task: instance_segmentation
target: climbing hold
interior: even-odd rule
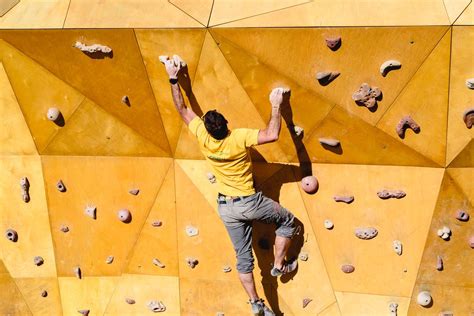
[[[207,178],[211,184],[217,183],[216,182],[216,178],[214,174],[210,172],[207,173]]]
[[[352,95],[352,99],[360,106],[364,106],[370,109],[374,108],[376,106],[377,102],[381,100],[382,96],[382,94],[381,90],[377,87],[370,87],[367,83],[363,83],[357,91]]]
[[[302,127],[295,125],[293,125],[293,131],[296,136],[301,136],[303,134],[304,130]]]
[[[466,86],[470,89],[474,89],[474,78],[469,78],[471,79],[467,79],[466,82]]]
[[[11,229],[7,229],[5,233],[5,237],[9,240],[13,242],[17,242],[18,238],[18,234],[15,230]]]
[[[34,259],[34,263],[36,266],[40,266],[44,263],[44,259],[40,256],[35,256]]]
[[[389,304],[389,308],[390,316],[397,316],[397,314],[398,304],[394,302],[393,302]]]
[[[470,129],[471,129],[474,124],[474,108],[471,108],[467,110],[463,113],[463,120],[466,125],[467,128]]]
[[[130,223],[132,219],[132,215],[129,210],[125,209],[122,209],[117,212],[117,216],[120,221],[124,223]]]
[[[216,316],[224,316],[226,315],[222,312],[218,312],[217,311]]]
[[[121,102],[126,105],[129,106],[130,106],[130,101],[128,96],[126,95],[125,95],[121,98]]]
[[[166,309],[165,305],[160,301],[158,301],[152,300],[154,301],[149,301],[146,306],[147,306],[148,309],[156,313],[157,312],[164,312]]]
[[[61,224],[60,230],[64,233],[70,232],[69,231],[69,230],[68,226],[62,225]]]
[[[394,240],[393,243],[393,250],[394,250],[396,254],[400,256],[402,254],[403,248],[402,250],[402,245],[401,241],[397,240]]]
[[[155,258],[153,258],[152,263],[156,266],[160,268],[165,268],[165,266],[159,259]]]
[[[197,236],[199,233],[199,232],[198,228],[191,225],[187,225],[185,229],[186,233],[189,237]]]
[[[199,263],[197,259],[189,257],[187,257],[186,260],[186,262],[190,268],[194,269],[197,264]]]
[[[136,303],[137,302],[133,299],[131,298],[127,298],[125,299],[126,303],[131,305]]]
[[[94,206],[86,206],[85,210],[85,214],[95,220],[96,218],[96,207]]]
[[[462,222],[468,221],[470,216],[469,215],[466,211],[462,210],[458,210],[456,214],[456,219],[460,220],[458,221],[464,221]]]
[[[47,114],[47,119],[53,122],[55,122],[60,117],[61,113],[59,109],[55,107],[52,107],[48,109]]]
[[[324,222],[324,227],[329,230],[332,230],[334,226],[333,222],[331,220],[327,219]]]
[[[84,316],[88,316],[90,312],[90,310],[78,310],[78,313],[82,314]]]
[[[78,266],[77,266],[73,268],[74,275],[79,279],[83,278],[82,277],[82,272],[80,267]]]
[[[368,227],[364,228],[356,228],[355,231],[355,235],[359,238],[364,240],[368,240],[373,238],[377,236],[378,232],[376,228],[371,227]]]
[[[471,248],[474,248],[474,235],[472,236],[470,236],[469,240],[469,244]]]
[[[57,190],[61,192],[66,192],[67,190],[62,180],[59,180],[56,185]]]
[[[47,297],[48,296],[48,292],[45,290],[44,289],[41,293],[42,298],[43,297]]]
[[[437,261],[436,268],[438,271],[442,271],[444,268],[443,261],[442,257],[438,255],[437,257]]]
[[[335,78],[336,79],[340,74],[341,73],[336,71],[332,72],[324,71],[326,72],[319,72],[316,74],[316,78],[318,81],[320,85],[325,86],[332,82]]]
[[[384,77],[392,70],[400,69],[401,67],[402,66],[400,61],[396,60],[387,60],[389,61],[385,61],[380,67],[380,72],[383,77]]]
[[[313,300],[309,298],[304,298],[302,302],[302,307],[305,308],[306,308],[308,304]]]
[[[226,265],[223,267],[223,272],[226,273],[228,273],[232,271],[232,268],[230,266]]]
[[[154,227],[158,227],[162,226],[162,221],[158,220],[154,220],[156,221],[153,221],[151,225]]]
[[[108,256],[105,261],[107,265],[108,264],[112,264],[114,260],[114,256]]]
[[[305,176],[301,181],[301,185],[303,190],[307,193],[312,194],[316,192],[318,188],[318,182],[315,176]]]
[[[409,128],[413,130],[417,135],[421,130],[419,124],[417,124],[411,116],[407,115],[402,118],[399,122],[396,127],[396,131],[398,135],[401,139],[404,139],[406,129]]]
[[[341,266],[341,270],[345,273],[351,273],[355,271],[355,267],[353,265],[349,264],[345,264]]]
[[[305,252],[301,252],[299,255],[299,260],[303,261],[307,261],[309,257],[308,255],[309,254]]]
[[[22,192],[22,197],[24,202],[27,203],[30,201],[30,197],[29,192],[30,185],[27,177],[22,177],[20,180],[20,184]]]
[[[377,192],[378,197],[381,199],[388,199],[393,198],[400,199],[405,197],[406,195],[406,193],[404,191],[400,190],[388,190],[384,189]]]
[[[426,291],[420,291],[417,297],[417,303],[420,305],[425,307],[431,304],[432,300],[432,298],[430,292]]]
[[[133,188],[135,189],[130,189],[128,192],[133,195],[135,195],[135,196],[139,194],[139,189],[137,188]]]
[[[341,45],[341,38],[340,36],[336,36],[334,37],[326,37],[325,40],[327,45],[332,51],[336,51]]]
[[[332,198],[337,202],[341,202],[349,204],[353,202],[354,200],[354,196],[343,196],[337,195]]]
[[[443,311],[439,313],[439,316],[454,316],[454,313],[450,311]]]
[[[450,227],[444,226],[442,228],[437,231],[438,236],[444,240],[449,240],[451,233]]]
[[[88,53],[97,53],[108,54],[112,53],[112,49],[109,47],[104,45],[96,44],[91,45],[87,45],[79,41],[75,41],[77,42],[73,46],[77,48],[83,52]]]
[[[328,138],[320,138],[318,139],[321,145],[326,145],[332,147],[336,147],[340,145],[340,141],[336,139]]]

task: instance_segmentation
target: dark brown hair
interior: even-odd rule
[[[224,139],[228,135],[227,121],[224,116],[215,110],[211,110],[206,113],[203,117],[206,130],[210,133],[212,137],[218,140]]]

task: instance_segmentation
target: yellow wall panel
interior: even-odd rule
[[[0,33],[0,37],[6,40],[45,67],[56,76],[76,89],[88,98],[115,116],[121,121],[158,146],[164,151],[169,152],[169,147],[165,134],[159,111],[155,102],[138,44],[133,30],[75,30],[31,31],[19,33],[7,32]],[[92,58],[73,46],[76,41],[80,41],[88,45],[97,44],[108,45],[112,50],[112,54],[103,58]],[[130,105],[123,104],[121,100],[125,94],[129,97]],[[86,2],[81,0],[81,6],[91,13],[92,7],[87,7]]]
[[[471,3],[471,0],[443,0],[451,24],[455,22],[461,15]]]
[[[434,161],[441,166],[445,166],[446,137],[448,102],[449,71],[451,36],[451,32],[448,31],[441,41],[424,62],[388,110],[377,124],[377,126],[393,137]],[[397,125],[402,118],[409,114],[421,128],[420,133],[416,134],[410,129],[406,130],[404,139],[400,139],[396,130]]]
[[[58,283],[57,278],[17,278],[15,281],[21,293],[33,314],[38,316],[43,315],[43,316],[56,315],[62,315],[62,309]],[[43,290],[47,292],[47,296],[43,298],[42,294]]]
[[[201,51],[202,46],[206,32],[205,30],[191,30],[136,30],[135,32],[146,69],[163,122],[164,127],[173,153],[175,150],[182,125],[182,120],[173,103],[168,77],[164,65],[157,59],[161,55],[167,55],[171,58],[175,54],[179,55],[182,59],[186,61],[190,82],[193,82]],[[185,97],[186,103],[189,107],[188,97]],[[182,90],[183,95],[186,96],[186,90]]]
[[[12,277],[16,278],[23,277],[56,277],[55,257],[52,240],[42,171],[40,157],[36,156],[12,156],[10,157],[2,157],[0,161],[0,201],[0,233],[1,231],[0,245],[3,255],[3,260]],[[29,194],[31,200],[27,203],[23,202],[20,180],[23,177],[27,177],[30,184]],[[18,242],[12,242],[3,236],[6,229],[15,229],[18,234]],[[36,266],[33,261],[35,256],[41,256],[44,260],[44,265]]]
[[[463,113],[468,109],[473,108],[474,100],[474,92],[466,87],[466,80],[474,77],[473,68],[474,70],[474,60],[472,57],[472,44],[474,41],[474,28],[465,26],[454,26],[452,32],[452,52],[450,78],[449,107],[448,122],[447,150],[446,157],[447,165],[453,160],[474,137],[474,129],[467,129],[463,119]]]
[[[474,174],[474,168],[448,168],[447,173],[451,176],[455,183],[460,189],[461,191],[471,204],[474,205],[474,185],[472,181]]]
[[[313,164],[313,171],[319,182],[319,191],[314,195],[308,195],[302,191],[304,201],[333,287],[336,291],[367,293],[409,297],[417,275],[420,262],[444,169],[405,167],[337,165],[329,165]],[[372,240],[362,240],[355,237],[354,230],[358,227],[375,227],[379,234]],[[376,194],[381,189],[402,190],[407,194],[403,199],[382,200]],[[353,195],[355,199],[352,204],[336,203],[333,199],[333,195]],[[400,240],[404,246],[402,256],[397,255],[392,247],[393,240]],[[342,264],[351,264],[355,266],[355,271],[348,275],[341,271]],[[324,222],[327,218],[335,224],[331,231],[324,228]]]
[[[115,289],[117,286],[120,279],[119,277],[86,277],[80,280],[74,277],[59,277],[58,281],[60,289],[63,312],[63,316],[74,316],[79,315],[77,310],[90,310],[90,315],[103,315]]]
[[[21,293],[18,289],[14,281],[11,277],[8,272],[3,272],[5,273],[0,273],[0,314],[4,315],[23,316],[32,314]]]
[[[337,302],[332,304],[320,313],[317,315],[324,316],[340,316],[341,314],[338,304],[337,305]]]
[[[465,9],[460,16],[456,21],[454,24],[455,25],[474,25],[474,6],[471,2]]]
[[[138,2],[133,0],[71,0],[66,20],[64,26],[67,28],[115,28],[152,27],[156,28],[161,27],[202,27],[202,25],[174,6],[166,0],[150,0]]]
[[[424,284],[417,284],[414,289],[409,308],[408,315],[413,316],[434,315],[438,315],[444,312],[450,312],[456,315],[471,315],[474,308],[474,289],[463,287],[442,285]],[[416,298],[420,291],[430,291],[433,302],[432,307],[423,307],[417,304]]]
[[[171,159],[134,158],[76,157],[64,157],[44,156],[43,162],[53,238],[55,245],[59,276],[74,276],[73,268],[79,264],[84,276],[96,276],[117,275],[121,273],[126,265],[126,259],[135,243],[142,227],[154,202],[158,189],[166,174],[171,164]],[[124,208],[129,209],[132,214],[132,221],[127,224],[118,221],[117,211]],[[84,210],[87,205],[95,205],[97,209],[97,220],[87,217]],[[56,183],[61,179],[67,188],[67,192],[59,192],[56,188]],[[140,188],[140,193],[135,196],[128,193],[129,189]],[[70,231],[66,233],[59,230],[62,225],[68,226]],[[114,256],[113,264],[106,264],[107,256]],[[90,249],[86,253],[80,249]]]
[[[77,109],[70,118],[64,127],[60,129],[48,145],[42,152],[42,154],[53,155],[86,155],[109,156],[156,156],[165,157],[169,155],[168,153],[145,138],[97,105],[87,98]]]
[[[357,28],[283,29],[218,29],[214,31],[257,57],[259,61],[272,67],[278,72],[287,76],[305,88],[315,92],[335,103],[373,125],[377,122],[436,44],[446,31],[447,27],[411,27],[407,28],[366,28],[363,33]],[[383,100],[378,103],[378,109],[373,113],[363,106],[359,106],[352,100],[351,96],[364,82],[380,88],[383,94]],[[338,71],[342,74],[327,86],[321,86],[316,80],[315,76],[318,71]],[[402,69],[390,72],[386,77],[382,77],[379,71],[380,65],[390,59],[396,59],[401,61]],[[342,45],[335,53],[327,47],[324,38],[338,35],[342,37]]]
[[[69,0],[50,0],[46,1],[30,0],[21,0],[15,7],[2,17],[0,17],[0,28],[5,29],[50,28],[62,28],[67,14],[69,4]]]
[[[449,165],[450,168],[469,167],[474,167],[474,138],[473,138],[456,157]]]
[[[373,295],[367,294],[343,292],[335,292],[339,307],[342,315],[353,316],[363,315],[368,316],[391,315],[390,312],[389,306],[392,302],[398,304],[397,313],[398,316],[407,315],[408,308],[410,301],[410,297],[397,297]]]
[[[37,153],[36,148],[31,135],[13,91],[2,63],[0,63],[0,117],[2,117],[2,125],[0,125],[0,154],[16,154],[31,155]]]
[[[46,118],[46,113],[50,107],[57,107],[61,112],[66,123],[74,111],[84,99],[84,96],[54,76],[31,59],[26,56],[4,41],[0,41],[0,57],[17,99],[37,147],[40,152],[45,148],[50,140],[61,128]]]
[[[192,1],[184,0],[170,0],[170,2],[191,16],[198,21],[204,26],[207,26],[211,13],[211,9],[213,8],[214,0],[196,0]]]
[[[140,315],[153,314],[147,308],[148,302],[155,300],[160,301],[165,305],[166,311],[161,314],[168,315],[180,315],[179,279],[177,277],[163,276],[141,275],[124,274],[119,278],[117,286],[103,315]],[[135,300],[135,304],[126,304],[126,297]]]
[[[133,253],[130,258],[126,271],[129,273],[155,275],[159,275],[178,276],[178,255],[176,229],[175,187],[174,176],[174,167],[170,166],[165,178],[162,183],[154,203],[141,231],[137,241],[133,248]],[[152,262],[155,257],[165,265],[165,268],[160,268],[156,266]],[[161,221],[163,226],[157,227],[151,226],[155,221]]]

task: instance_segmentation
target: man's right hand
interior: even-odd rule
[[[165,68],[168,74],[170,79],[176,79],[178,78],[178,74],[181,68],[186,66],[186,63],[177,55],[173,55],[173,58],[171,59],[167,56],[159,56],[159,60],[165,65]]]
[[[278,87],[272,90],[269,96],[269,99],[272,105],[272,107],[280,107],[283,102],[283,98],[285,93],[289,93],[291,89]]]

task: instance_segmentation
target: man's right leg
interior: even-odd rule
[[[275,267],[281,271],[285,262],[285,257],[290,245],[291,241],[291,239],[287,237],[279,236],[277,235],[275,238],[274,267]]]

